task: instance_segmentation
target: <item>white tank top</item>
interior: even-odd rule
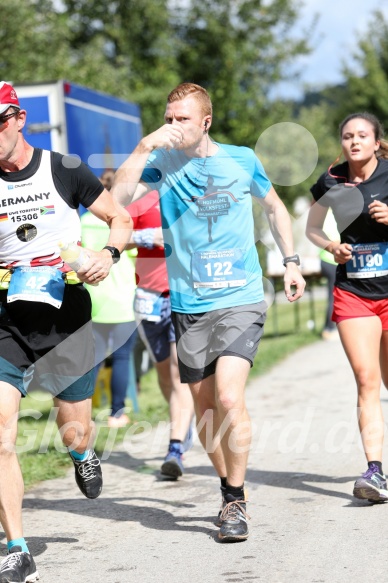
[[[52,173],[50,152],[43,150],[40,164],[38,169],[32,177],[18,182],[10,182],[0,179],[0,267],[52,265],[62,268],[63,262],[59,255],[58,242],[63,241],[79,241],[81,236],[80,222],[77,210],[71,208],[56,190]]]

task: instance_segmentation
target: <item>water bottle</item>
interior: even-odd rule
[[[61,257],[71,269],[77,272],[82,266],[85,263],[89,260],[89,257],[85,250],[74,242],[59,242],[60,255]]]

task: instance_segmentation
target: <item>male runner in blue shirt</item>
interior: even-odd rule
[[[290,219],[286,208],[269,181],[259,160],[251,149],[216,143],[208,135],[212,120],[212,104],[206,89],[191,83],[182,83],[168,95],[164,126],[144,137],[116,174],[112,192],[123,206],[153,189],[159,192],[173,319],[176,332],[181,381],[189,384],[194,398],[199,437],[221,480],[222,510],[219,515],[219,539],[225,542],[247,539],[248,535],[244,482],[251,439],[249,417],[245,404],[244,389],[263,331],[267,308],[264,298],[262,275],[254,239],[252,196],[261,204],[268,218],[269,224],[278,246],[283,255],[286,268],[284,280],[285,292],[289,301],[294,301],[302,296],[305,284],[298,268],[299,258],[294,254]],[[213,438],[207,443],[210,426]],[[297,286],[293,294],[290,286]],[[216,436],[220,429],[220,441]]]

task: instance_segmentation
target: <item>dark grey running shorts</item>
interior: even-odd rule
[[[82,284],[70,285],[66,284],[62,306],[58,309],[46,303],[20,300],[6,303],[7,290],[0,290],[0,380],[13,385],[25,396],[28,390],[37,389],[47,390],[51,395],[67,401],[78,401],[92,396],[94,389],[93,375],[94,361],[94,347],[91,324],[91,302],[89,293]]]
[[[216,363],[219,356],[233,355],[248,360],[252,366],[263,332],[263,328],[266,317],[267,303],[263,301],[259,303],[216,310],[204,313],[189,314],[172,312],[172,316],[176,334],[178,359],[181,382],[191,383],[199,381],[215,373]]]

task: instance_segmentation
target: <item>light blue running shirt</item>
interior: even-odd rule
[[[158,149],[150,154],[141,179],[159,192],[172,310],[181,313],[201,313],[219,309],[259,302],[264,299],[261,270],[255,245],[251,195],[263,199],[271,187],[262,165],[252,150],[245,147],[216,144],[220,147],[215,155],[204,158],[188,158],[182,151]]]

